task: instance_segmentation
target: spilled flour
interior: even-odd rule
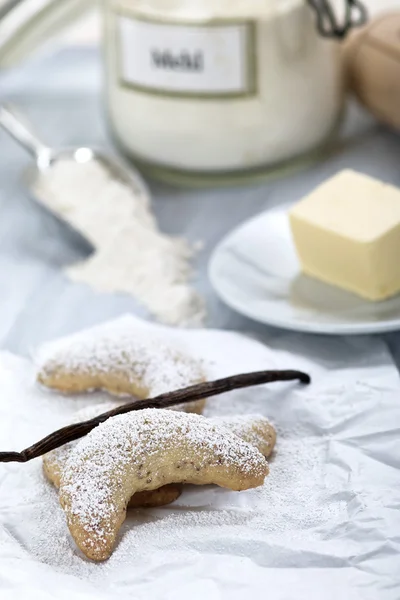
[[[169,236],[160,231],[152,211],[148,193],[138,180],[132,188],[112,177],[99,161],[79,163],[69,160],[58,160],[51,169],[39,178],[35,190],[38,198],[49,208],[68,222],[92,243],[96,251],[87,260],[67,268],[66,273],[74,281],[85,283],[100,291],[107,292],[124,292],[132,295],[160,321],[173,325],[200,325],[205,317],[204,303],[190,283],[192,277],[191,260],[194,255],[194,250],[185,239]]]

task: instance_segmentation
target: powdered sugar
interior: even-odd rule
[[[271,451],[271,440],[266,439],[265,432],[265,427],[268,422],[262,415],[253,415],[243,414],[241,415],[217,417],[212,418],[213,422],[226,428],[232,433],[242,438],[255,447],[264,451]]]
[[[97,251],[82,263],[68,267],[66,273],[75,281],[86,283],[102,292],[123,292],[131,294],[162,322],[171,324],[192,325],[200,324],[205,316],[204,303],[189,282],[192,275],[190,263],[195,251],[185,239],[169,236],[160,231],[153,215],[147,191],[138,183],[132,188],[112,177],[100,162],[92,161],[81,164],[68,160],[58,160],[53,167],[38,179],[35,192],[44,204],[65,219],[91,242]]]

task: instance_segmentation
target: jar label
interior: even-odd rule
[[[154,94],[202,98],[225,97],[241,97],[256,94],[255,41],[255,27],[252,22],[244,21],[214,22],[201,25],[151,21],[120,13],[117,17],[117,33],[119,40],[119,74],[121,85]]]

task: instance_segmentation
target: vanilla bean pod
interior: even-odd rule
[[[31,446],[20,452],[0,452],[0,462],[27,462],[61,446],[67,443],[81,438],[98,425],[113,416],[147,408],[168,408],[175,405],[187,403],[224,393],[229,391],[273,382],[298,380],[304,384],[309,384],[311,380],[309,375],[300,371],[290,370],[279,371],[270,370],[232,376],[211,382],[205,382],[175,391],[162,394],[152,399],[136,400],[117,407],[94,418],[80,423],[67,426],[55,431]]]

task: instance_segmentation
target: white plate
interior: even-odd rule
[[[352,294],[302,275],[292,239],[287,215],[288,205],[264,213],[247,222],[232,232],[217,246],[210,260],[209,273],[211,283],[222,300],[232,308],[248,317],[266,324],[297,331],[330,334],[361,334],[386,332],[400,329],[400,295],[380,303],[367,302]]]

